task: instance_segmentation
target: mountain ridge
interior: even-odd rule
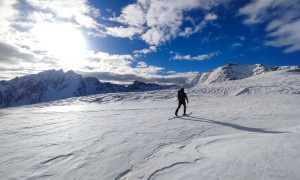
[[[170,88],[179,88],[184,87],[186,88],[199,87],[221,82],[245,79],[247,78],[274,71],[279,71],[285,69],[291,70],[300,69],[300,66],[268,66],[260,64],[250,65],[230,63],[229,64],[198,74],[182,83],[175,86],[163,86],[153,83],[147,83],[136,81],[132,84],[127,86],[114,84],[107,82],[102,82],[93,77],[83,77],[82,75],[78,74],[71,70],[66,72],[62,70],[49,70],[21,77],[17,77],[9,81],[0,81],[0,108],[26,105],[57,100],[66,98],[91,95],[105,93],[128,92],[159,90]]]
[[[249,65],[245,64],[233,63],[228,63],[227,65],[221,66],[217,68],[206,71],[204,73],[196,75],[196,76],[192,78],[187,80],[182,86],[187,88],[196,86],[200,86],[229,81],[245,79],[269,72],[282,70],[287,69],[291,69],[291,70],[300,68],[300,66],[271,66],[260,64]]]
[[[126,86],[114,84],[106,82],[100,82],[97,78],[91,77],[82,77],[82,75],[78,74],[71,70],[66,72],[62,70],[48,70],[42,72],[21,77],[17,77],[9,81],[0,81],[0,107],[8,107],[26,105],[68,98],[73,97],[83,96],[104,93],[127,92],[137,91],[141,91],[158,90],[166,88],[164,87],[153,83],[149,84],[138,82],[137,81],[127,87]]]

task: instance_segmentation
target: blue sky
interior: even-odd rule
[[[5,80],[50,69],[56,69],[73,70],[85,76],[93,76],[98,78],[102,81],[108,81],[118,83],[129,83],[135,80],[165,84],[179,83],[200,73],[232,62],[247,64],[288,65],[300,65],[300,4],[298,0],[221,0],[117,0],[113,1],[101,0],[68,0],[62,1],[22,0],[2,0],[0,4],[0,78]]]

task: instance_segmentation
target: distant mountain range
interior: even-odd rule
[[[15,78],[9,81],[0,81],[0,108],[25,105],[44,102],[73,97],[90,95],[102,93],[129,92],[159,90],[174,87],[178,88],[183,87],[190,88],[196,86],[197,87],[219,82],[243,79],[255,76],[261,74],[284,69],[299,69],[299,66],[281,66],[271,67],[260,64],[252,65],[247,65],[231,63],[206,72],[205,72],[187,80],[183,83],[176,86],[162,86],[152,83],[149,84],[141,82],[135,81],[130,86],[119,85],[105,82],[101,82],[97,79],[93,77],[83,77],[73,71],[63,72],[63,70],[50,70],[35,74]]]
[[[104,84],[97,79],[92,77],[83,77],[73,71],[63,72],[63,70],[49,70],[43,72],[22,77],[18,77],[13,79],[9,81],[0,81],[0,107],[8,107],[32,104],[36,103],[45,102],[61,99],[72,97],[90,95],[102,93],[127,92],[138,91],[143,91],[158,90],[168,88],[166,85],[166,87],[155,84],[148,84],[141,82],[136,81],[132,84],[128,86],[118,85],[110,83],[105,82]]]
[[[200,86],[207,85],[220,82],[236,80],[244,79],[273,71],[281,70],[286,69],[299,69],[300,67],[300,66],[268,66],[260,64],[250,65],[240,64],[234,63],[230,63],[228,64],[205,72],[201,74],[196,75],[195,77],[187,80],[182,86],[187,87],[194,87],[195,85]]]

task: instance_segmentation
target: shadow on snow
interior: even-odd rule
[[[263,133],[277,134],[280,133],[288,133],[286,132],[274,131],[270,131],[263,129],[259,128],[255,128],[243,126],[236,124],[226,122],[222,122],[214,120],[199,117],[191,116],[186,116],[185,118],[181,117],[181,119],[190,121],[201,122],[205,122],[220,125],[229,127],[240,130],[252,132]]]

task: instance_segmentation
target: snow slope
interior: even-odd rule
[[[20,107],[0,109],[0,179],[231,179],[300,179],[300,113],[299,109],[300,101],[300,71],[286,69],[258,75],[241,80],[221,82],[198,86],[186,90],[189,97],[188,112],[193,111],[192,116],[168,120],[173,114],[177,105],[176,96],[177,90],[166,90],[131,93],[102,94],[89,96],[72,98],[46,103]]]

